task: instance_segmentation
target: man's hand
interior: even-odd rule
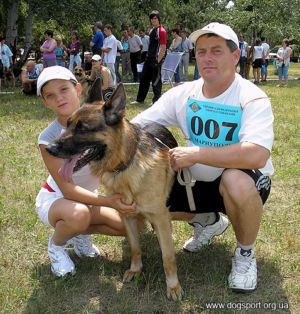
[[[181,168],[187,168],[197,163],[197,154],[199,151],[199,147],[175,147],[177,148],[170,149],[169,152],[171,160],[171,164],[172,168],[176,171]]]

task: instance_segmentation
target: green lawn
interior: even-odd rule
[[[175,244],[179,278],[185,293],[184,299],[180,302],[167,301],[165,294],[165,281],[160,252],[155,235],[150,231],[145,232],[142,237],[144,271],[141,276],[132,283],[123,285],[121,281],[123,273],[129,265],[130,259],[128,244],[124,238],[118,237],[94,236],[95,243],[100,247],[103,253],[102,257],[94,260],[84,259],[80,260],[72,254],[78,273],[73,277],[65,279],[56,279],[51,275],[49,261],[47,255],[47,241],[51,231],[39,221],[34,209],[35,197],[47,175],[36,143],[39,132],[53,119],[53,115],[45,109],[37,97],[25,97],[18,91],[14,94],[0,95],[0,179],[0,313],[138,313],[231,313],[236,309],[242,308],[238,313],[246,313],[245,307],[249,307],[248,313],[300,313],[300,195],[299,191],[300,177],[300,134],[299,130],[300,112],[300,80],[291,80],[288,88],[276,88],[276,81],[270,81],[261,86],[271,98],[275,119],[275,140],[273,152],[273,159],[276,172],[272,179],[273,185],[270,198],[266,204],[261,228],[257,242],[257,252],[259,288],[254,293],[246,295],[232,293],[227,287],[227,279],[231,266],[231,255],[235,246],[235,239],[231,227],[210,246],[195,254],[189,254],[182,251],[182,245],[193,231],[186,223],[180,222],[173,223],[173,236]],[[135,107],[128,105],[127,118],[133,117],[147,106]],[[128,102],[134,99],[137,92],[137,86],[126,86]],[[208,310],[206,304],[210,302],[219,303],[226,308],[222,310]],[[300,64],[293,64],[290,73],[293,77],[300,76]],[[180,143],[184,143],[178,132],[174,132]],[[148,103],[152,102],[149,94]]]

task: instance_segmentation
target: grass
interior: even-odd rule
[[[123,272],[128,268],[130,262],[129,249],[126,239],[120,237],[94,236],[94,241],[102,249],[103,256],[94,260],[84,259],[80,260],[72,254],[77,268],[76,276],[64,279],[56,279],[51,275],[47,252],[47,241],[51,231],[40,222],[34,210],[35,198],[47,174],[36,144],[38,134],[53,118],[52,114],[42,106],[41,101],[35,97],[25,97],[18,91],[14,94],[0,95],[0,179],[0,313],[178,313],[231,313],[241,307],[240,313],[245,313],[247,305],[250,309],[246,313],[300,313],[300,233],[299,229],[300,215],[299,179],[300,175],[299,159],[300,143],[299,123],[300,119],[300,81],[291,81],[288,88],[276,88],[276,81],[268,82],[261,87],[271,98],[275,119],[275,140],[273,152],[273,159],[276,172],[272,179],[273,185],[270,198],[266,204],[261,228],[257,241],[257,254],[259,277],[259,289],[250,295],[233,294],[227,287],[227,277],[230,271],[232,254],[235,244],[235,238],[231,227],[210,246],[195,254],[189,254],[182,251],[182,245],[192,232],[191,228],[184,222],[173,222],[173,236],[175,245],[179,276],[185,295],[182,302],[167,301],[165,294],[165,281],[160,252],[155,235],[150,230],[142,235],[143,257],[144,269],[140,277],[129,284],[122,285],[121,281]],[[127,115],[129,119],[147,106],[136,107],[128,106]],[[138,86],[126,86],[129,101],[134,100]],[[205,304],[211,302],[224,304],[224,309],[209,310]],[[291,70],[294,76],[300,76],[300,64],[293,64]],[[175,133],[180,143],[184,143],[178,132]],[[146,100],[151,103],[151,93]]]

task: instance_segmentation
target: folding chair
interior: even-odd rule
[[[172,88],[173,86],[173,77],[176,71],[176,69],[180,62],[183,54],[185,54],[182,52],[172,52],[168,53],[162,65],[161,72],[161,78],[163,83],[165,82],[169,82]]]

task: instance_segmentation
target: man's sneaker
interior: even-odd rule
[[[144,103],[145,102],[133,101],[129,104],[132,105],[143,105]]]
[[[238,247],[237,247],[234,255],[232,259],[232,269],[230,274],[228,278],[229,287],[235,292],[249,292],[254,291],[257,287],[257,269],[256,262],[255,253],[253,249],[249,250],[244,250]]]
[[[219,214],[219,218],[214,224],[203,227],[200,223],[195,222],[192,224],[194,228],[194,236],[192,237],[184,243],[183,249],[190,252],[196,252],[200,250],[203,246],[208,245],[210,244],[214,236],[217,236],[222,234],[227,228],[229,223],[228,219],[224,216]]]
[[[67,241],[74,246],[74,251],[78,257],[96,257],[100,255],[100,251],[99,250],[96,246],[92,244],[92,240],[90,235],[79,235],[75,237],[74,236],[71,240]]]
[[[75,266],[73,262],[69,256],[65,247],[66,246],[58,246],[54,244],[51,237],[49,240],[48,245],[48,253],[51,263],[51,270],[53,274],[59,277],[62,277],[68,274],[75,274]]]

